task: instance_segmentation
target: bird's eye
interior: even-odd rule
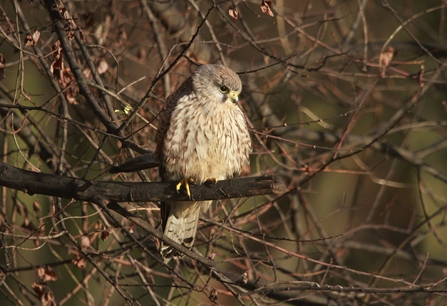
[[[223,85],[219,87],[219,90],[223,93],[228,93],[229,92],[229,88],[226,86]]]

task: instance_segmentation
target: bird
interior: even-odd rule
[[[230,179],[240,174],[244,165],[249,165],[249,155],[252,150],[252,144],[247,123],[243,112],[239,104],[239,95],[242,89],[242,84],[238,75],[228,67],[218,64],[205,64],[197,68],[167,99],[164,107],[159,116],[159,125],[156,136],[156,147],[154,157],[159,163],[159,174],[162,181],[175,181],[177,192],[183,189],[189,197],[191,201],[176,201],[160,203],[162,222],[162,229],[165,236],[189,249],[193,248],[200,214],[208,210],[213,201],[194,201],[191,197],[189,184],[199,185],[209,182],[215,183],[220,180]],[[185,255],[161,241],[159,251],[166,264],[173,258],[181,258]]]

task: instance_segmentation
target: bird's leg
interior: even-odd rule
[[[193,184],[194,182],[195,181],[191,178],[184,178],[176,185],[176,189],[178,193],[179,192],[181,188],[182,184],[184,186],[187,194],[190,199],[191,199],[190,188],[189,189],[189,184]]]

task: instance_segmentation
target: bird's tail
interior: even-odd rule
[[[208,208],[212,201],[201,201],[197,202],[187,201],[183,202],[170,202],[162,203],[162,221],[164,235],[189,249],[193,247],[200,215],[202,211]],[[162,241],[160,249],[160,252],[166,264],[168,262],[173,258],[180,258],[184,255],[178,252],[177,250],[168,245],[164,245]]]

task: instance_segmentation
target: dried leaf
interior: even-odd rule
[[[36,283],[33,283],[32,286],[32,288],[39,298],[40,300],[41,296],[45,293],[45,285]]]
[[[37,43],[40,37],[40,31],[36,30],[35,31],[32,36],[34,43]]]
[[[46,283],[50,281],[55,281],[57,280],[57,276],[53,269],[51,267],[47,266],[45,267],[38,267],[37,272],[39,279],[41,283]]]
[[[76,254],[72,260],[72,263],[76,266],[81,269],[85,269],[87,265],[87,263],[84,257],[81,257],[78,253],[77,256]]]
[[[229,16],[237,20],[238,18],[239,13],[238,12],[236,8],[230,8],[228,11]]]
[[[33,239],[34,246],[37,248],[39,248],[41,244],[40,241],[41,240],[36,239],[34,241]]]
[[[103,227],[101,223],[102,222],[97,221],[94,225],[95,231],[100,231]]]
[[[42,305],[45,306],[56,306],[57,304],[53,295],[52,292],[48,291],[45,284],[32,283],[32,288],[40,300]]]
[[[390,64],[394,56],[394,48],[392,47],[388,47],[385,51],[380,54],[379,59],[379,64],[381,72],[381,76],[383,77],[385,76],[385,72]]]
[[[33,46],[34,44],[34,40],[33,42],[32,36],[33,35],[30,34],[26,35],[25,40],[25,46]]]
[[[68,87],[64,92],[65,95],[68,101],[73,104],[77,104],[76,97],[78,90],[76,86],[69,86],[70,83],[76,81],[69,67],[65,67],[65,66],[62,54],[62,48],[59,41],[57,41],[53,44],[52,49],[53,57],[53,61],[50,66],[50,70],[61,85],[64,89]]]
[[[39,200],[37,200],[33,202],[33,210],[35,214],[38,214],[40,210],[40,205],[38,201]]]
[[[52,45],[53,61],[50,66],[50,72],[53,73],[58,80],[60,79],[59,75],[61,70],[63,66],[62,51],[62,49],[60,45],[60,41],[57,41]]]
[[[37,43],[39,39],[41,34],[40,31],[36,30],[35,30],[31,37],[32,37],[32,39],[35,45]]]
[[[77,25],[73,19],[70,15],[68,11],[63,5],[64,4],[60,3],[58,5],[59,10],[67,24],[67,25],[65,28],[67,35],[67,36],[71,41],[74,37],[74,30],[80,31],[80,30],[77,26]]]
[[[50,217],[54,217],[56,213],[56,209],[55,205],[52,205],[50,208],[49,213],[48,211],[48,216]]]
[[[85,78],[87,79],[91,77],[91,70],[87,67],[85,67],[82,72]]]
[[[274,15],[271,9],[272,5],[272,1],[263,0],[261,4],[261,11],[265,14],[270,15],[268,16],[274,17]]]
[[[211,253],[208,257],[208,259],[212,260],[213,262],[216,256],[216,253],[212,252],[214,253]]]
[[[102,74],[106,72],[107,71],[109,67],[107,62],[104,59],[100,61],[97,67],[97,70],[98,74]]]
[[[40,37],[40,31],[36,30],[35,30],[33,34],[28,34],[25,39],[25,46],[32,46],[36,44]]]
[[[41,300],[43,306],[57,306],[57,304],[55,300],[54,295],[53,296],[52,292],[47,291],[42,297]]]
[[[82,249],[86,249],[90,247],[91,243],[90,237],[87,235],[82,235],[81,240],[81,247]]]
[[[245,284],[247,284],[248,280],[248,273],[246,272],[245,271],[242,275],[242,282]]]
[[[210,297],[209,295],[210,300],[214,302],[218,300],[218,294],[217,290],[213,288],[210,293]]]
[[[104,241],[107,239],[110,234],[108,230],[103,230],[101,233],[101,240]]]

